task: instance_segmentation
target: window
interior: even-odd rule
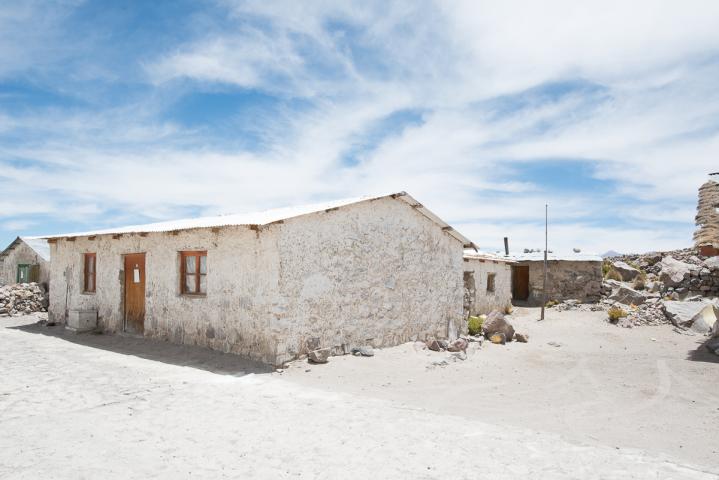
[[[187,251],[181,253],[181,291],[183,294],[200,295],[206,294],[207,257],[207,251]]]
[[[94,293],[96,290],[96,253],[84,253],[84,278],[83,291],[86,293]]]
[[[496,274],[494,273],[488,273],[487,278],[487,292],[494,292],[495,290],[495,278]]]

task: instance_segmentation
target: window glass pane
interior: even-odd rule
[[[202,274],[206,274],[207,272],[207,259],[206,255],[202,255],[201,257],[200,255],[200,273]]]
[[[191,274],[189,275],[185,275],[185,290],[184,288],[185,293],[195,293],[196,291],[196,278],[195,274]]]
[[[88,276],[87,286],[87,290],[91,292],[95,290],[94,280],[94,275],[89,275],[91,276]]]
[[[88,272],[93,273],[95,270],[95,257],[91,256],[89,256],[87,257],[88,265]]]
[[[206,277],[205,275],[201,275],[200,278],[200,293],[206,293]]]
[[[194,256],[186,256],[185,259],[185,273],[190,274],[190,273],[194,274],[196,271],[196,257]]]

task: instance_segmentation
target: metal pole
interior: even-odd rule
[[[544,252],[543,273],[543,297],[541,311],[541,316],[540,320],[545,320],[545,306],[547,302],[547,267],[548,245],[548,204],[545,204],[545,248]]]

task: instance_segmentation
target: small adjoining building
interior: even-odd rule
[[[465,316],[487,314],[494,310],[505,312],[512,304],[512,271],[511,266],[514,262],[510,257],[472,250],[467,250],[464,254],[464,268]]]
[[[338,354],[358,345],[389,346],[412,340],[450,336],[467,329],[463,318],[463,250],[474,245],[408,194],[402,193],[337,201],[324,204],[272,210],[264,212],[193,219],[45,237],[51,242],[52,260],[49,320],[64,324],[70,316],[95,315],[98,328],[106,332],[127,332],[181,344],[199,345],[246,356],[276,366],[318,347],[330,347]]]
[[[566,254],[549,253],[547,267],[547,300],[561,301],[575,299],[583,303],[591,303],[599,301],[601,297],[602,271],[602,258],[596,255],[571,252]],[[512,297],[514,305],[527,306],[540,306],[544,297],[543,292],[544,252],[531,252],[513,256],[515,263],[511,265],[512,277]]]
[[[38,237],[17,237],[11,244],[0,253],[0,285],[6,285],[18,283],[28,283],[35,282],[41,284],[47,292],[50,274],[50,248],[46,240]]]

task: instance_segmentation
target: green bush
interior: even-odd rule
[[[555,300],[550,300],[545,304],[545,308],[551,308],[557,305],[558,305],[559,302]]]
[[[621,308],[617,307],[611,307],[608,311],[608,315],[610,320],[612,323],[616,323],[620,318],[625,318],[628,314],[626,311]]]
[[[474,316],[470,316],[468,319],[468,327],[469,335],[477,335],[481,334],[482,327],[483,321],[480,317]]]

